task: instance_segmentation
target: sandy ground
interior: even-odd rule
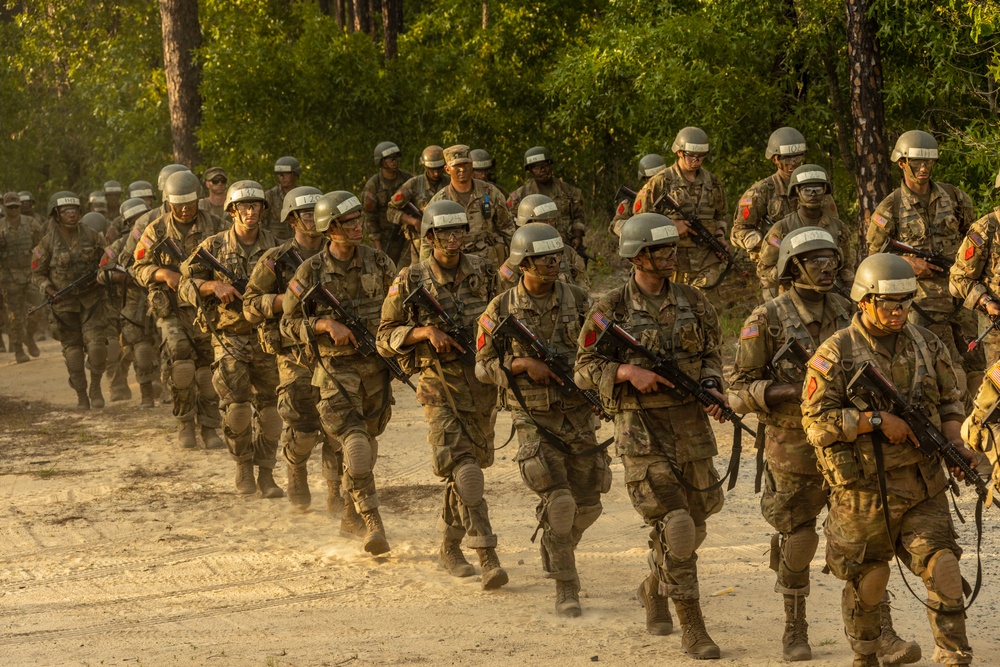
[[[10,355],[0,355],[0,397],[0,440],[6,455],[0,461],[0,657],[18,665],[207,665],[580,664],[693,663],[679,649],[679,633],[666,637],[648,636],[634,591],[646,572],[646,533],[625,492],[619,463],[603,515],[585,537],[578,553],[584,616],[566,620],[553,613],[554,583],[542,577],[537,549],[532,543],[535,497],[523,487],[513,460],[514,444],[501,450],[487,475],[487,496],[510,584],[497,592],[482,592],[477,577],[457,580],[437,568],[439,481],[431,474],[425,424],[410,390],[397,385],[394,416],[382,443],[377,475],[392,553],[389,558],[371,559],[354,542],[337,536],[337,520],[325,512],[317,454],[310,466],[314,505],[308,513],[293,512],[287,500],[268,501],[234,494],[233,464],[224,451],[181,451],[174,442],[169,407],[140,412],[136,400],[78,414],[56,343],[45,340],[41,359],[17,366]],[[753,492],[753,452],[745,452],[739,486],[728,495],[725,509],[709,522],[709,537],[699,553],[704,614],[723,655],[720,665],[779,665],[783,617],[767,555],[769,534]],[[1000,512],[988,511],[983,550],[986,586],[969,617],[970,640],[982,664],[1000,664],[998,549],[1000,545]],[[821,573],[822,540],[809,603],[814,666],[846,666],[851,657],[840,626],[840,582]],[[933,647],[924,612],[893,573],[897,630],[922,644],[928,666]],[[731,430],[719,427],[720,471],[730,456]],[[961,543],[974,550],[974,530],[960,525]],[[499,417],[497,445],[506,439],[510,420]],[[958,504],[970,516],[973,501],[967,492]],[[974,558],[962,559],[967,577],[974,577]]]

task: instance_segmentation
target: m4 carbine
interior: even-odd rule
[[[425,286],[421,285],[416,287],[404,301],[404,305],[409,305],[415,308],[423,307],[436,315],[444,325],[444,332],[457,342],[464,350],[460,357],[466,365],[475,365],[475,350],[474,337],[469,326],[458,324],[448,313],[437,299],[429,292]]]

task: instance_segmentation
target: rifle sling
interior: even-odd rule
[[[391,396],[391,374],[385,368],[386,378],[383,387],[381,404],[370,414],[365,414],[363,410],[357,406],[351,395],[336,378],[335,372],[328,366],[320,351],[315,334],[307,325],[302,328],[306,329],[309,346],[316,361],[323,369],[338,392],[351,403],[351,410],[364,422],[379,419],[389,403]]]
[[[764,454],[765,446],[765,424],[759,421],[755,445],[756,452],[755,459],[756,467],[755,472],[754,493],[760,493],[762,486],[762,479],[764,471],[765,458]]]

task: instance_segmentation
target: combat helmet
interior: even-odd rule
[[[860,302],[864,297],[870,294],[914,294],[917,289],[917,283],[914,271],[909,263],[898,255],[887,253],[876,253],[866,258],[859,266],[856,273],[851,291],[851,299],[856,302]]]
[[[558,207],[552,199],[545,195],[539,194],[532,194],[525,197],[519,202],[517,210],[516,221],[518,226],[538,221],[545,221],[552,220],[558,217],[559,213]]]
[[[799,187],[812,184],[825,186],[827,195],[831,192],[831,185],[826,171],[822,166],[814,164],[803,164],[794,170],[790,178],[789,190],[789,194],[796,194]]]
[[[127,189],[129,198],[146,197],[153,198],[154,194],[151,183],[141,180],[130,183]]]
[[[491,169],[494,167],[492,158],[489,152],[483,149],[472,149],[470,152],[470,157],[472,161],[473,169],[482,171]]]
[[[295,157],[289,156],[284,156],[277,159],[274,165],[274,173],[287,173],[291,172],[298,175],[301,174],[301,170],[299,162]]]
[[[709,153],[710,147],[708,135],[701,129],[697,127],[685,127],[678,132],[673,142],[671,149],[673,153],[680,151],[695,153]]]
[[[549,224],[538,222],[529,222],[516,230],[512,236],[510,244],[510,252],[507,262],[508,266],[518,267],[524,259],[532,257],[546,255],[561,251],[565,247],[558,231]]]
[[[99,234],[102,235],[107,231],[108,225],[107,218],[102,214],[95,211],[91,211],[82,216],[80,222]]]
[[[424,149],[419,159],[421,165],[425,168],[432,169],[441,168],[445,166],[444,152],[442,146],[432,145]]]
[[[804,154],[807,149],[805,138],[797,129],[790,127],[782,127],[772,132],[768,140],[767,147],[765,153],[767,159],[771,159],[775,154],[779,157]]]
[[[678,231],[672,220],[660,214],[654,213],[640,213],[625,221],[620,231],[619,248],[619,256],[627,258],[634,258],[645,248],[679,242]]]
[[[79,208],[82,204],[79,198],[75,193],[68,191],[59,191],[50,196],[48,204],[48,212],[52,217],[56,217],[56,209],[63,206],[75,206]]]
[[[108,180],[103,185],[103,190],[105,194],[122,194],[123,190],[121,185],[118,181],[112,180]]]
[[[808,226],[791,231],[782,240],[779,251],[776,267],[776,276],[779,280],[791,278],[790,267],[794,264],[791,260],[795,257],[811,251],[823,249],[831,249],[835,251],[839,261],[842,261],[842,254],[832,235],[825,229],[813,226]]]
[[[469,227],[468,218],[465,209],[457,202],[449,200],[439,200],[429,204],[424,210],[421,223],[421,238],[426,238],[433,230],[457,227],[464,227],[467,231]]]
[[[284,196],[280,219],[282,222],[286,222],[288,217],[292,212],[304,210],[314,209],[316,203],[323,194],[318,188],[307,186],[301,186],[290,189]]]
[[[897,140],[891,154],[891,159],[894,164],[903,158],[926,159],[937,160],[939,155],[937,142],[933,136],[926,132],[918,130],[910,130],[902,134]]]
[[[188,167],[175,163],[166,165],[161,169],[158,175],[157,188],[162,194],[167,180],[169,176],[180,171],[189,171]]]
[[[123,219],[127,222],[132,222],[140,215],[150,210],[145,200],[139,197],[126,199],[120,206],[119,211]]]
[[[362,205],[358,198],[352,193],[347,191],[333,191],[323,195],[315,202],[314,213],[315,228],[317,232],[324,233],[328,230],[344,216],[353,213],[362,211]]]
[[[384,141],[377,144],[373,152],[374,164],[379,165],[383,159],[394,156],[398,156],[401,155],[401,151],[397,145],[390,141]]]
[[[224,210],[230,211],[230,206],[240,202],[261,202],[264,209],[268,208],[268,204],[266,200],[264,190],[260,183],[250,180],[242,180],[232,183],[228,189],[224,205]]]
[[[658,154],[646,154],[640,160],[638,166],[638,178],[642,181],[647,180],[666,168],[666,163],[663,157]]]
[[[546,162],[552,162],[551,152],[546,147],[540,146],[535,146],[528,149],[524,155],[524,169],[528,169],[531,165]]]
[[[166,178],[162,189],[164,198],[169,204],[183,204],[195,202],[199,199],[201,184],[199,178],[185,167],[183,170],[176,170]]]

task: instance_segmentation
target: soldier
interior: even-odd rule
[[[471,230],[464,237],[462,252],[490,259],[494,266],[499,266],[506,258],[508,241],[514,230],[513,220],[501,191],[493,185],[472,178],[472,162],[468,146],[455,145],[445,149],[446,171],[450,176],[450,183],[432,197],[431,202],[444,200],[455,201],[463,207]],[[433,245],[421,245],[421,260],[425,262],[433,253]]]
[[[827,337],[850,324],[853,306],[849,300],[831,291],[844,255],[829,229],[807,226],[792,230],[782,239],[776,276],[783,286],[780,296],[755,309],[742,328],[730,389],[730,400],[737,413],[757,412],[760,425],[765,425],[763,449],[765,488],[760,502],[764,518],[776,531],[771,540],[771,567],[777,574],[775,589],[784,597],[785,629],[782,639],[784,660],[791,661],[811,660],[805,599],[810,591],[809,565],[817,549],[816,520],[827,503],[828,490],[817,467],[816,454],[803,432],[800,404],[806,365],[792,356],[777,356],[787,343],[798,343],[810,356]],[[920,645],[900,639],[892,627],[888,595],[879,604],[882,614],[882,634],[878,654],[886,665],[909,663],[920,659]]]
[[[411,202],[422,212],[435,194],[449,183],[449,178],[444,173],[445,163],[443,149],[439,146],[427,146],[420,156],[420,163],[424,169],[424,174],[410,178],[395,193],[389,201],[386,213],[388,221],[395,225],[401,226],[410,252],[401,252],[397,264],[400,269],[420,259],[420,219],[406,212],[404,208]]]
[[[518,205],[516,224],[519,228],[532,223],[542,223],[554,228],[552,221],[558,218],[559,213],[556,204],[545,195],[536,194],[524,197]],[[562,244],[557,275],[559,280],[572,284],[589,291],[591,287],[584,260],[571,246]],[[519,264],[508,259],[500,268],[498,272],[501,289],[508,289],[517,285],[520,279],[521,271]]]
[[[69,376],[69,385],[76,390],[79,409],[104,408],[104,400],[100,385],[107,357],[107,320],[103,295],[96,288],[96,274],[103,250],[103,239],[89,227],[80,224],[81,200],[72,192],[60,191],[50,197],[50,216],[58,225],[55,230],[45,235],[34,249],[31,268],[33,285],[51,299],[60,290],[93,273],[95,281],[85,281],[84,286],[49,306],[50,327],[54,338],[60,342]],[[88,393],[86,367],[90,369],[90,384]]]
[[[107,215],[108,209],[107,202],[103,190],[90,192],[88,199],[88,212],[95,212],[99,213],[103,216]]]
[[[556,581],[556,612],[563,616],[577,617],[582,614],[574,551],[586,529],[594,523],[602,512],[601,495],[610,489],[612,478],[607,453],[597,445],[592,408],[580,394],[565,396],[554,386],[562,382],[531,348],[514,339],[493,337],[498,325],[510,314],[518,318],[556,354],[569,359],[570,368],[575,359],[577,334],[592,301],[585,290],[559,280],[559,266],[563,258],[563,241],[555,227],[536,221],[520,227],[512,237],[509,263],[519,268],[520,277],[516,286],[493,299],[479,320],[476,377],[501,388],[503,406],[512,411],[520,445],[516,458],[525,485],[540,497],[535,513],[542,531],[541,552],[544,575]],[[530,195],[521,201],[522,208],[529,199],[543,195]]]
[[[483,149],[473,149],[469,151],[473,169],[472,178],[483,181],[491,184],[500,189],[495,181],[494,170],[494,162],[489,152]]]
[[[204,172],[203,182],[209,196],[199,199],[199,208],[209,212],[231,225],[231,219],[227,220],[228,216],[224,206],[227,192],[228,177],[224,169],[220,167],[211,167]]]
[[[285,195],[292,189],[297,187],[299,178],[301,174],[301,168],[297,159],[291,156],[284,156],[277,159],[274,166],[274,172],[279,183],[265,193],[267,206],[260,223],[261,228],[270,232],[279,243],[294,236],[294,231],[286,224],[277,219],[281,211]]]
[[[928,457],[913,445],[918,441],[908,424],[881,405],[860,411],[849,399],[848,382],[863,363],[873,363],[909,401],[919,406],[974,467],[976,457],[961,444],[960,429],[963,418],[962,394],[947,347],[928,329],[907,323],[907,313],[919,289],[912,266],[902,257],[878,253],[868,258],[859,266],[850,297],[860,305],[850,325],[824,341],[808,363],[802,395],[803,423],[808,441],[815,448],[820,469],[830,487],[830,511],[823,527],[827,540],[826,565],[845,585],[841,604],[846,633],[854,655],[854,667],[877,667],[882,626],[880,608],[890,571],[889,562],[897,553],[912,572],[922,578],[928,591],[928,615],[936,646],[933,660],[951,666],[971,663],[972,653],[966,637],[962,579],[958,559],[960,554],[947,500],[948,481],[939,456]],[[960,469],[951,470],[961,480]]]
[[[22,217],[31,218],[35,219],[41,225],[43,221],[35,213],[33,209],[35,202],[33,194],[29,191],[21,191],[18,192],[21,202],[21,213]]]
[[[155,201],[155,198],[151,183],[142,180],[138,180],[129,184],[128,189],[128,195],[129,199],[139,198],[144,200],[148,208],[152,209]]]
[[[996,360],[985,373],[985,379],[975,397],[973,410],[963,424],[961,433],[963,441],[973,450],[982,454],[990,467],[990,476],[995,488],[994,493],[1000,492],[1000,449],[997,444],[1000,440],[1000,416],[997,412],[1000,402],[1000,360]]]
[[[468,349],[474,325],[494,295],[496,271],[491,260],[463,252],[470,224],[465,208],[459,202],[438,200],[427,206],[422,217],[422,245],[433,250],[430,258],[401,271],[393,283],[382,309],[382,319],[378,334],[379,352],[385,356],[396,356],[404,370],[421,373],[416,394],[428,424],[434,474],[446,482],[439,526],[444,534],[438,563],[454,577],[468,577],[475,573],[460,549],[462,540],[477,552],[482,570],[482,587],[486,590],[496,589],[509,582],[496,554],[497,537],[493,532],[484,495],[483,469],[493,464],[497,388],[484,384],[474,377],[474,350]],[[448,331],[444,319],[427,307],[409,306],[406,301],[419,287],[428,290],[458,327],[465,327],[465,344],[455,339],[464,337],[458,330]],[[466,147],[459,151],[464,178],[472,175]],[[452,171],[452,187],[458,178]],[[481,187],[491,187],[477,180]]]
[[[653,176],[666,169],[666,163],[662,156],[655,154],[646,154],[640,160],[638,166],[638,177],[640,184],[640,188]],[[625,221],[632,215],[634,200],[626,196],[616,204],[615,214],[609,226],[609,232],[616,237],[620,236],[620,230]]]
[[[112,180],[104,182],[103,191],[109,216],[118,213],[121,204],[123,191],[121,184],[118,181]]]
[[[281,436],[282,456],[288,467],[288,498],[296,508],[306,510],[311,502],[307,473],[307,462],[316,444],[322,444],[322,471],[327,484],[326,508],[331,512],[343,511],[341,535],[363,537],[368,533],[365,525],[352,502],[344,502],[342,485],[343,453],[339,443],[333,441],[323,429],[317,406],[320,400],[320,389],[311,383],[315,366],[309,361],[306,347],[281,334],[280,327],[285,292],[295,274],[293,254],[306,261],[324,250],[324,236],[315,229],[315,205],[322,195],[320,190],[310,187],[297,187],[288,192],[283,203],[281,219],[295,230],[295,236],[265,253],[253,269],[244,298],[244,315],[257,329],[258,337],[264,350],[276,355],[278,368],[277,408],[284,424]]]
[[[585,253],[584,240],[587,224],[586,214],[583,203],[581,190],[553,175],[553,165],[550,151],[542,146],[535,146],[525,151],[523,168],[530,174],[530,178],[520,187],[514,190],[507,199],[507,205],[510,210],[515,210],[520,200],[531,194],[544,194],[556,203],[559,215],[554,225],[565,242],[581,253]]]
[[[671,149],[677,156],[677,162],[650,178],[639,191],[633,206],[634,213],[647,212],[664,213],[673,219],[680,238],[675,265],[678,271],[671,281],[702,287],[715,283],[723,270],[719,257],[709,247],[699,247],[691,237],[689,224],[681,215],[657,203],[662,193],[671,195],[687,213],[695,215],[710,233],[715,235],[725,246],[727,206],[723,186],[716,176],[702,167],[710,148],[707,134],[697,127],[686,127],[678,132]]]
[[[169,361],[170,372],[167,384],[170,388],[174,415],[177,419],[179,444],[184,448],[196,447],[195,422],[197,418],[205,448],[222,447],[222,442],[216,430],[220,423],[219,398],[212,381],[212,364],[214,360],[211,335],[196,324],[198,309],[189,303],[177,300],[181,274],[178,260],[168,252],[164,240],[169,238],[177,243],[186,258],[206,239],[218,233],[221,227],[219,219],[197,208],[200,180],[188,170],[177,170],[167,178],[163,188],[164,204],[170,212],[160,214],[146,226],[135,248],[133,271],[137,282],[149,290],[149,305],[157,323]],[[160,208],[136,217],[136,224]]]
[[[119,214],[111,220],[106,236],[106,242],[110,245],[120,237],[128,236],[130,231],[134,233],[136,242],[145,228],[145,224],[140,228],[126,225],[122,216]],[[154,207],[154,194],[151,183],[144,181],[133,181],[127,188],[128,199],[140,199],[144,201],[148,212]],[[132,223],[137,222],[133,219]]]
[[[32,357],[39,357],[40,351],[34,339],[34,323],[26,316],[32,292],[36,291],[31,286],[32,249],[40,242],[43,235],[41,226],[35,219],[21,215],[22,204],[19,194],[15,192],[8,192],[3,195],[3,206],[7,215],[0,224],[0,287],[9,320],[10,351],[14,353],[17,364],[30,361],[29,353]],[[28,354],[23,351],[26,345]]]
[[[931,176],[938,157],[938,147],[933,135],[913,129],[900,135],[890,156],[903,172],[903,183],[879,204],[867,228],[868,254],[881,252],[887,241],[897,240],[922,250],[937,252],[948,258],[955,257],[965,235],[975,220],[973,204],[968,195],[953,185],[932,181]],[[927,327],[948,347],[960,385],[968,391],[966,399],[970,400],[981,381],[985,360],[981,353],[964,354],[966,346],[963,340],[975,338],[977,326],[972,313],[962,310],[961,303],[952,298],[949,288],[949,275],[946,269],[919,257],[902,255],[914,270],[918,281],[917,297],[909,316],[912,323]]]
[[[390,198],[413,176],[409,172],[399,169],[401,151],[395,143],[383,140],[374,148],[374,164],[379,167],[379,171],[368,179],[363,189],[362,198],[364,209],[364,228],[375,249],[385,251],[393,237],[404,232],[401,227],[390,222],[387,216]],[[401,255],[406,243],[397,243],[395,248],[390,248]],[[400,257],[390,257],[394,262],[398,262]]]
[[[950,271],[949,289],[952,296],[961,299],[965,308],[982,313],[991,321],[1000,315],[1000,206],[973,223],[958,249],[954,264]],[[994,329],[984,337],[985,359],[992,363],[1000,358],[1000,334]]]
[[[703,408],[692,396],[679,399],[669,391],[674,385],[646,368],[648,361],[637,355],[621,358],[606,356],[598,341],[610,322],[617,322],[647,343],[653,352],[672,354],[680,368],[722,399],[721,329],[714,309],[700,289],[671,281],[678,250],[679,233],[668,217],[649,213],[633,216],[622,226],[619,255],[630,260],[635,270],[628,283],[597,300],[580,332],[576,369],[577,385],[598,392],[606,409],[615,417],[616,451],[622,459],[629,496],[646,523],[651,526],[650,575],[640,584],[638,596],[646,611],[646,630],[653,635],[671,634],[673,627],[667,601],[671,597],[683,629],[682,648],[697,659],[718,659],[721,652],[705,628],[699,601],[696,551],[707,535],[706,519],[723,508],[723,496],[712,458],[718,452],[708,417],[723,421],[719,407]]]
[[[385,253],[363,245],[363,206],[356,196],[344,190],[324,194],[315,204],[315,228],[329,240],[326,248],[316,253],[297,270],[286,291],[282,304],[281,333],[310,348],[316,365],[313,383],[320,388],[319,415],[323,428],[335,444],[343,446],[344,487],[365,525],[363,549],[376,557],[390,550],[380,512],[374,472],[378,454],[378,439],[391,417],[393,403],[390,372],[377,355],[365,357],[358,352],[356,337],[327,303],[309,298],[313,288],[325,288],[374,335],[377,330],[381,305],[387,294],[395,272],[395,266]],[[296,466],[308,455],[303,444],[296,444],[293,461]],[[348,535],[355,531],[342,523]]]
[[[834,213],[830,213],[826,203],[831,191],[831,184],[825,169],[816,164],[806,164],[799,167],[791,174],[788,196],[798,203],[796,210],[783,218],[769,228],[765,236],[767,242],[759,245],[758,250],[757,274],[760,279],[766,299],[777,297],[779,279],[774,272],[783,238],[793,230],[808,226],[827,229],[842,252],[843,260],[840,264],[837,278],[845,291],[853,281],[853,267],[855,263],[855,255],[851,248],[851,240],[845,225]]]

